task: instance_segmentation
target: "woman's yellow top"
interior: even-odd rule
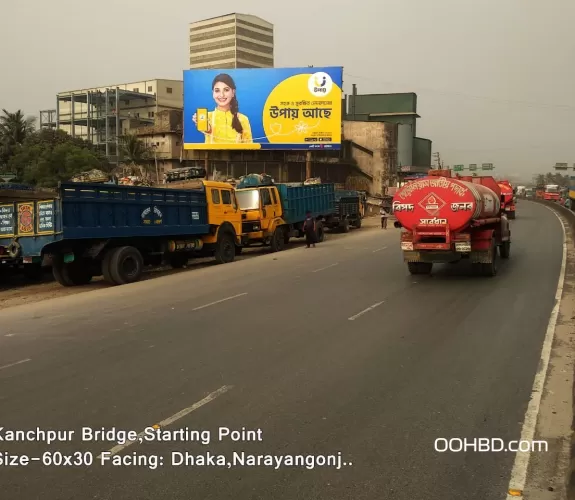
[[[252,143],[253,141],[251,129],[249,121],[247,117],[240,113],[236,113],[244,131],[240,135],[232,126],[233,114],[229,111],[223,111],[216,109],[208,113],[208,122],[211,127],[211,134],[205,133],[205,142],[210,144],[213,143],[222,143],[226,144],[237,143]]]

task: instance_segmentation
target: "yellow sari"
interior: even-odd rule
[[[240,135],[232,126],[233,114],[229,111],[226,112],[216,109],[208,114],[208,121],[211,126],[211,134],[205,133],[205,141],[208,145],[217,143],[222,144],[249,143],[253,142],[251,127],[248,118],[240,113],[236,113],[244,131]]]

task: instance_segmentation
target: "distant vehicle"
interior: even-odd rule
[[[544,200],[553,201],[559,201],[560,199],[560,189],[559,185],[550,184],[545,186],[543,197]]]

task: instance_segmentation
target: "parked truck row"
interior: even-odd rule
[[[183,267],[191,258],[212,256],[218,263],[230,263],[245,248],[255,246],[269,246],[273,252],[282,251],[292,238],[303,238],[303,224],[308,210],[316,220],[317,242],[324,242],[324,228],[348,230],[350,226],[361,227],[364,206],[359,192],[339,192],[333,184],[277,183],[263,175],[248,175],[235,187],[228,183],[199,179],[189,182],[185,190],[168,184],[163,187],[142,187],[88,183],[62,182],[50,198],[43,194],[25,197],[21,193],[14,199],[0,201],[0,264],[6,266],[24,265],[24,269],[37,269],[50,264],[54,277],[63,286],[84,285],[99,275],[112,285],[132,283],[140,279],[145,266],[167,263],[175,268]]]

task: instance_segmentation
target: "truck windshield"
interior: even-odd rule
[[[248,190],[242,190],[236,191],[236,195],[239,206],[241,210],[254,210],[260,208],[260,202],[259,191],[256,189],[250,189]]]
[[[551,193],[555,193],[559,192],[558,187],[554,186],[549,186],[546,188],[546,192]]]

